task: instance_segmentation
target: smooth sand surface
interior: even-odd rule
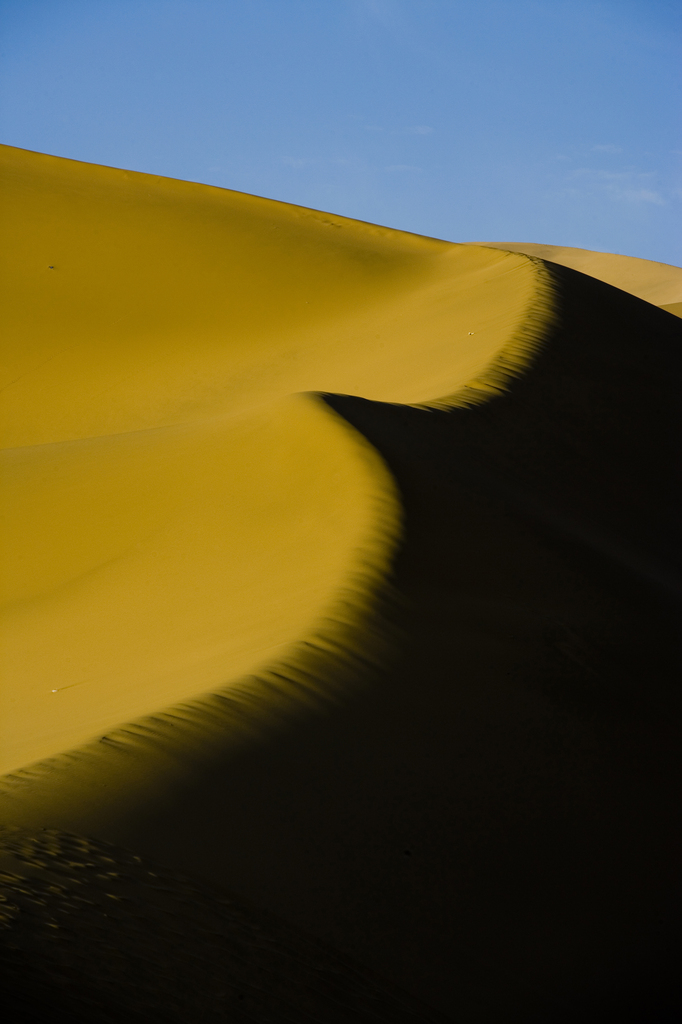
[[[0,784],[0,878],[9,908],[0,959],[28,1021],[59,1005],[76,1021],[333,1021],[584,1022],[673,1020],[679,1006],[679,805],[682,792],[679,616],[682,587],[678,493],[681,324],[655,305],[549,258],[441,242],[236,193],[5,148],[9,267],[4,530],[7,563],[3,677],[6,774]]]
[[[1,430],[3,447],[48,443],[190,422],[210,415],[249,409],[297,392],[323,390],[354,394],[381,401],[420,402],[449,396],[482,373],[526,318],[539,290],[538,271],[525,257],[447,243],[216,188],[80,163],[3,147],[3,190],[5,321],[9,342],[5,351]]]
[[[579,271],[639,297],[650,303],[660,306],[680,317],[682,310],[682,269],[671,265],[617,254],[597,252],[578,248],[532,243],[487,242],[478,244],[529,255],[553,262]]]
[[[137,715],[151,713],[286,657],[290,646],[313,636],[316,620],[329,611],[365,563],[366,574],[386,572],[398,525],[393,485],[378,456],[319,402],[299,395],[248,414],[184,425],[6,450],[3,465],[3,626],[2,765],[4,772],[72,747]]]

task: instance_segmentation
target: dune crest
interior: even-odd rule
[[[615,254],[598,252],[577,248],[531,243],[490,243],[474,243],[508,251],[519,252],[577,270],[637,296],[678,316],[682,315],[682,269],[668,264]]]

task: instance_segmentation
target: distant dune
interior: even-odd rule
[[[477,243],[507,251],[519,252],[553,262],[579,271],[637,296],[678,316],[682,315],[682,268],[647,260],[615,254],[596,252],[575,248],[529,243]]]
[[[60,1010],[74,1021],[376,1021],[540,1022],[672,1020],[678,1006],[680,730],[679,403],[682,269],[632,258],[542,245],[452,244],[230,191],[2,147],[7,338],[3,375],[3,580],[0,859],[4,936],[0,958],[17,1022]]]

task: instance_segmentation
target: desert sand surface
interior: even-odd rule
[[[617,254],[597,252],[578,248],[528,243],[522,244],[489,242],[480,244],[504,250],[522,253],[577,270],[637,296],[678,316],[682,315],[682,269],[671,265]]]
[[[358,575],[384,577],[401,518],[394,484],[376,451],[308,392],[327,390],[391,402],[450,404],[490,393],[501,352],[511,361],[524,359],[524,324],[532,308],[549,318],[547,275],[523,257],[442,243],[191,183],[151,179],[147,176],[7,149],[6,225],[9,235],[6,313],[9,335],[3,381],[5,671],[13,683],[5,689],[1,770],[7,771],[54,754],[127,720],[213,689],[279,657],[314,630],[316,620]]]
[[[448,243],[230,191],[2,147],[6,342],[3,364],[3,584],[0,881],[5,896],[1,961],[17,1021],[60,1009],[75,1021],[587,1021],[673,1019],[678,1007],[680,730],[679,389],[682,325],[668,313],[682,269],[614,256],[573,268],[558,249]]]

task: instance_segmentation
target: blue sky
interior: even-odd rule
[[[9,144],[68,157],[203,182],[275,198],[451,240],[534,241],[606,250],[682,265],[682,4],[665,0],[211,0],[0,0],[2,105],[0,139]]]

